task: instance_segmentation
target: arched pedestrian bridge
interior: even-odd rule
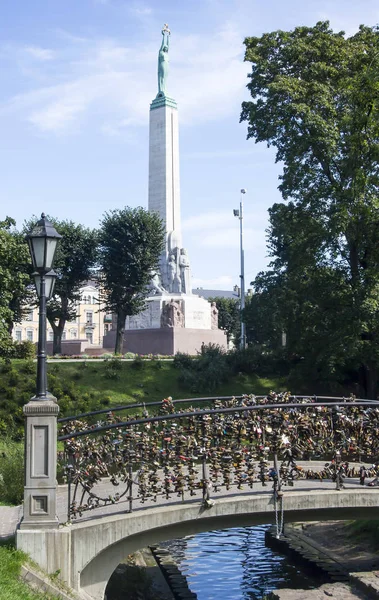
[[[63,421],[60,439],[66,442],[65,454],[61,458],[69,482],[56,491],[56,508],[61,526],[45,515],[45,527],[34,510],[24,520],[17,536],[18,547],[26,551],[48,573],[59,571],[62,579],[85,598],[103,599],[106,585],[113,571],[126,555],[146,545],[207,530],[276,522],[280,533],[282,522],[337,519],[379,518],[379,487],[360,486],[359,458],[367,464],[377,459],[379,439],[379,403],[330,399],[302,399],[284,396],[273,399],[246,398],[208,399],[206,410],[186,408],[180,413],[170,400],[165,401],[153,417],[143,413],[121,419],[114,414],[106,416],[106,422],[89,422],[100,415],[89,414]],[[348,458],[354,460],[356,467],[346,463]]]

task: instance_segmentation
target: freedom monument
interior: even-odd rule
[[[162,30],[162,41],[158,56],[158,92],[150,107],[149,142],[149,169],[148,210],[157,213],[163,221],[166,233],[165,248],[161,256],[159,271],[152,273],[150,294],[146,301],[147,305],[146,309],[137,315],[127,317],[125,327],[124,350],[139,353],[155,353],[171,355],[179,351],[194,354],[201,349],[202,344],[216,343],[227,348],[226,333],[218,328],[218,313],[215,303],[211,304],[203,298],[192,294],[190,261],[186,250],[182,245],[180,205],[179,144],[178,110],[176,101],[167,94],[167,83],[169,63],[169,49],[170,31],[166,23]],[[110,347],[111,332],[106,337],[106,345]]]

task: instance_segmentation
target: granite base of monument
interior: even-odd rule
[[[124,341],[124,353],[131,352],[138,354],[150,354],[173,355],[179,352],[195,355],[201,351],[202,344],[217,344],[226,350],[227,348],[227,341],[225,331],[218,329],[211,330],[175,327],[171,328],[144,329],[134,330],[129,330],[125,332]],[[115,345],[115,331],[110,331],[104,338],[104,348],[114,349]]]

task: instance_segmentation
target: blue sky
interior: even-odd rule
[[[12,216],[20,227],[24,220],[43,211],[59,219],[69,219],[96,228],[105,211],[128,206],[147,206],[149,104],[157,93],[156,72],[162,25],[167,22],[171,30],[168,93],[178,101],[180,127],[182,227],[184,244],[190,253],[194,286],[230,289],[239,281],[239,223],[231,211],[238,207],[241,187],[246,188],[244,229],[245,235],[245,268],[247,284],[268,264],[264,235],[268,224],[267,208],[281,199],[277,190],[280,168],[271,149],[246,139],[246,124],[239,124],[241,102],[249,97],[246,88],[249,65],[243,62],[243,38],[278,29],[291,29],[300,24],[314,25],[318,20],[329,19],[333,28],[353,34],[361,23],[374,26],[379,20],[378,0],[286,0],[145,0],[0,0],[0,218]]]

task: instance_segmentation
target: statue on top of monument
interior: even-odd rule
[[[166,96],[166,85],[168,73],[169,63],[169,55],[168,57],[170,31],[167,24],[165,24],[162,30],[162,43],[159,51],[158,60],[158,96]]]

